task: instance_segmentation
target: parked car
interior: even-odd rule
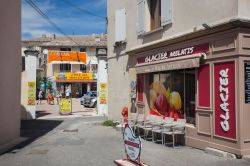
[[[81,97],[80,100],[81,105],[84,105],[86,107],[96,107],[97,103],[97,92],[95,91],[90,91],[88,92]]]

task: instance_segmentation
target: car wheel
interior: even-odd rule
[[[93,106],[94,109],[97,105],[97,103],[96,100]]]

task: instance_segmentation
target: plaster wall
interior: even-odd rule
[[[1,75],[0,90],[2,95],[0,97],[0,151],[9,143],[18,138],[20,134],[20,103],[21,81],[21,38],[20,33],[21,17],[21,5],[19,0],[13,0],[11,1],[2,1],[0,7],[0,17],[1,21],[0,36],[0,48],[1,52],[0,59],[0,65]]]

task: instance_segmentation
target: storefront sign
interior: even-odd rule
[[[79,62],[84,62],[82,63],[86,64],[86,56],[87,56],[86,52],[71,52],[55,51],[49,51],[48,54],[48,63],[50,63],[54,61],[62,61]]]
[[[139,65],[140,64],[149,63],[159,61],[163,61],[167,59],[183,56],[195,54],[200,53],[205,53],[209,51],[209,44],[207,43],[199,45],[193,46],[192,46],[180,49],[169,51],[163,51],[155,53],[151,55],[145,56],[147,57],[142,57],[137,59]]]
[[[72,111],[72,100],[70,99],[66,99],[62,98],[62,100],[61,98],[59,103],[60,109],[60,114],[70,114]]]
[[[244,66],[245,76],[245,103],[250,103],[250,62],[245,62]]]
[[[182,69],[192,68],[199,67],[200,63],[200,59],[198,58],[193,58],[191,59],[179,60],[176,62],[177,61],[169,62],[164,62],[164,63],[148,65],[136,67],[136,70],[137,74],[146,73],[156,72],[161,71],[175,70]]]
[[[131,161],[139,162],[141,149],[141,142],[140,138],[135,136],[135,134],[134,134],[132,129],[130,128],[128,124],[126,124],[123,136],[125,148],[126,153],[128,157],[128,159],[133,160]]]
[[[28,105],[36,105],[36,82],[28,82]]]
[[[55,73],[54,75],[57,81],[58,80],[93,80],[93,73]]]
[[[101,82],[100,85],[100,90],[99,94],[100,93],[99,97],[100,101],[100,104],[107,104],[107,97],[108,99],[107,91],[107,83],[103,82]]]
[[[228,62],[224,63],[218,63],[214,65],[214,88],[215,94],[214,92],[215,98],[215,135],[218,136],[227,138],[232,139],[236,139],[236,127],[235,96],[235,73],[234,62]]]

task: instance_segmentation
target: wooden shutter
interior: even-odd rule
[[[137,34],[139,35],[143,33],[144,33],[144,7],[145,9],[144,5],[144,3],[145,5],[144,0],[137,0]]]
[[[161,0],[161,26],[162,26],[172,23],[172,0]]]
[[[126,37],[126,10],[124,9],[118,9],[120,10],[116,10],[115,15],[115,41],[117,42],[124,41]]]

